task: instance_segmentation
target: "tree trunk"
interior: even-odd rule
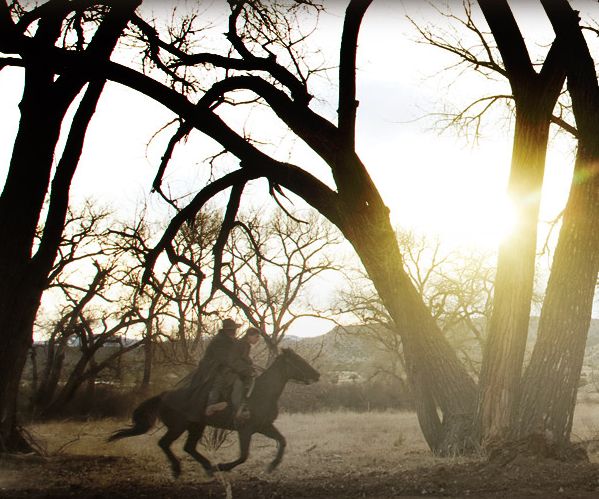
[[[153,321],[151,318],[146,324],[146,331],[143,345],[144,357],[144,367],[142,380],[140,386],[140,390],[144,392],[148,391],[150,386],[154,353],[153,336]]]
[[[29,404],[29,409],[33,414],[35,407],[35,399],[39,384],[38,362],[37,357],[37,350],[34,343],[30,349],[29,354],[31,365],[31,388]]]
[[[539,432],[558,444],[565,444],[569,442],[578,386],[591,317],[599,264],[599,232],[596,226],[599,215],[599,177],[588,172],[595,172],[599,161],[599,148],[594,137],[587,148],[580,142],[571,192],[565,212],[541,314],[537,341],[528,367],[524,377],[522,401],[517,430],[520,437]]]
[[[23,451],[23,441],[18,432],[16,414],[19,383],[31,342],[34,321],[44,287],[44,279],[30,261],[35,231],[49,182],[54,150],[59,134],[62,116],[50,103],[52,99],[48,87],[48,75],[31,71],[26,73],[25,88],[21,104],[21,119],[14,146],[7,179],[0,200],[0,306],[0,418],[0,450],[5,451]]]
[[[364,212],[346,210],[348,217],[342,225],[342,230],[354,247],[402,337],[408,381],[415,400],[420,425],[430,449],[443,454],[458,453],[471,446],[471,428],[475,411],[476,391],[475,384],[440,330],[405,271],[395,234],[390,223],[386,206],[369,203]],[[438,418],[437,408],[441,411],[443,419]]]
[[[0,451],[29,451],[29,447],[20,435],[16,418],[19,383],[29,349],[32,343],[31,334],[23,334],[31,331],[37,306],[28,301],[16,309],[8,310],[3,306],[0,310],[0,341],[2,345],[0,352],[0,380],[4,380],[0,384]]]
[[[94,343],[83,351],[81,356],[69,376],[65,384],[54,398],[43,411],[44,416],[53,416],[61,413],[63,409],[73,398],[83,383],[87,381],[91,378],[95,378],[94,360],[94,356],[101,346],[101,343]]]
[[[36,412],[43,412],[47,406],[52,400],[56,392],[62,373],[65,356],[65,351],[69,336],[61,335],[58,340],[52,337],[48,343],[46,360],[46,364],[44,368],[44,373],[42,378],[34,400]]]
[[[67,210],[70,184],[80,156],[86,131],[103,86],[103,81],[92,81],[74,117],[61,159],[56,168],[42,240],[34,256],[34,238],[49,186],[55,152],[63,120],[68,108],[87,82],[73,72],[57,77],[48,64],[46,50],[53,48],[61,33],[63,17],[69,13],[60,9],[51,9],[42,13],[36,29],[34,44],[27,49],[22,47],[19,36],[6,40],[22,49],[25,68],[25,81],[23,97],[20,104],[21,118],[14,146],[8,173],[0,199],[0,337],[0,422],[0,450],[21,450],[23,441],[18,432],[16,417],[18,388],[27,353],[32,341],[33,324],[52,264],[55,258]],[[85,52],[99,61],[108,59],[139,0],[115,2],[98,27]],[[17,30],[4,33],[10,38]],[[3,19],[9,25],[11,20]]]
[[[512,162],[508,192],[517,217],[516,226],[500,246],[495,284],[493,309],[484,350],[479,387],[479,399],[477,419],[478,430],[483,443],[505,439],[509,434],[519,402],[521,375],[528,332],[533,290],[537,236],[537,227],[549,128],[549,117],[538,112],[540,105],[535,98],[530,106],[521,106],[521,111],[517,113]]]

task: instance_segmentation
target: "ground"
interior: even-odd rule
[[[599,406],[585,406],[577,411],[574,437],[588,447],[590,462],[570,463],[521,457],[507,464],[489,464],[481,458],[438,458],[428,451],[419,432],[415,416],[410,413],[333,413],[282,415],[276,424],[288,440],[287,452],[278,470],[268,475],[264,469],[275,453],[275,443],[261,436],[253,438],[250,460],[231,472],[209,479],[197,464],[182,451],[182,441],[173,446],[174,453],[182,457],[183,471],[179,479],[172,478],[165,458],[156,443],[163,429],[158,427],[147,435],[127,439],[111,444],[105,443],[105,436],[126,422],[114,420],[46,423],[28,428],[45,446],[45,456],[6,456],[0,459],[0,497],[134,498],[213,497],[252,499],[257,498],[359,498],[415,497],[546,498],[599,498],[599,450],[594,443],[599,427]],[[238,453],[234,436],[218,450],[201,449],[213,462],[230,459]]]

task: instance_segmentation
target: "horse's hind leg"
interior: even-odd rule
[[[240,457],[236,460],[226,463],[217,464],[216,468],[222,471],[228,471],[232,469],[240,464],[244,463],[247,459],[249,455],[249,449],[252,433],[252,431],[245,429],[243,429],[238,432],[239,443],[240,445]]]
[[[177,428],[177,429],[172,428],[168,428],[167,433],[159,440],[158,444],[161,448],[169,460],[171,465],[172,473],[174,478],[178,478],[181,472],[181,468],[180,461],[174,454],[170,449],[170,445],[183,433],[184,429]]]
[[[209,476],[213,476],[213,469],[210,461],[197,450],[197,444],[203,433],[205,428],[204,424],[198,425],[190,425],[188,432],[188,437],[184,446],[184,450],[203,466],[204,469]]]
[[[267,470],[269,472],[273,472],[280,463],[283,457],[285,451],[286,445],[286,441],[284,437],[275,426],[271,424],[271,425],[267,427],[260,430],[259,432],[268,437],[274,439],[277,443],[277,453],[273,461],[268,465]]]

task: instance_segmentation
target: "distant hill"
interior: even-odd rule
[[[283,346],[289,346],[310,361],[323,372],[340,372],[345,371],[358,373],[362,378],[369,378],[382,369],[387,369],[393,361],[393,354],[381,348],[380,344],[375,340],[366,326],[352,325],[354,326],[336,327],[321,336],[308,338],[290,337],[286,338]]]
[[[368,326],[353,325],[342,327],[336,327],[321,336],[306,338],[291,336],[285,339],[283,346],[291,347],[309,360],[313,361],[314,365],[324,373],[347,372],[357,372],[361,378],[369,378],[382,369],[387,368],[393,361],[393,355],[381,348],[380,344],[369,333]],[[588,334],[584,372],[587,374],[596,368],[599,376],[599,319],[592,319]],[[539,317],[531,317],[527,348],[532,349],[537,333]],[[475,341],[471,341],[469,348],[479,350]],[[472,352],[475,358],[480,357],[480,351]],[[484,324],[479,325],[484,329]],[[466,333],[461,332],[460,336]]]

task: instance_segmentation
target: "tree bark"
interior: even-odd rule
[[[563,43],[556,39],[550,49],[540,71],[536,72],[531,60],[524,40],[507,0],[479,0],[479,5],[495,39],[503,61],[505,75],[509,81],[516,106],[516,122],[508,193],[517,218],[517,224],[499,249],[492,314],[488,329],[481,370],[476,430],[483,444],[509,439],[517,411],[521,386],[521,375],[528,331],[534,280],[538,217],[551,115],[565,79]]]
[[[478,427],[483,443],[505,438],[510,433],[519,401],[521,375],[528,332],[534,279],[538,216],[550,122],[549,117],[538,112],[539,104],[535,99],[530,106],[524,106],[517,112],[511,171],[508,192],[518,218],[512,232],[500,245],[495,284],[493,309],[485,345],[479,386]]]
[[[32,333],[34,321],[44,287],[44,279],[31,267],[30,260],[34,234],[48,185],[54,150],[59,134],[62,117],[51,104],[47,75],[27,72],[24,93],[21,103],[21,120],[14,147],[5,187],[0,198],[0,238],[3,242],[0,249],[0,359],[0,451],[23,450],[23,441],[18,432],[16,414],[19,383],[28,351],[32,343]]]
[[[576,164],[571,194],[566,208],[540,318],[538,336],[529,365],[524,376],[522,401],[517,430],[520,436],[536,433],[544,434],[557,444],[565,444],[569,442],[578,387],[590,322],[599,266],[599,232],[596,227],[596,222],[599,218],[599,180],[596,175],[588,175],[599,165],[599,149],[592,140],[590,149],[580,146]]]
[[[538,432],[558,445],[569,443],[578,386],[590,320],[599,264],[599,234],[595,226],[599,209],[599,182],[596,173],[599,162],[599,147],[596,139],[599,132],[599,91],[594,63],[579,25],[578,13],[564,0],[541,0],[559,41],[563,44],[568,55],[564,63],[567,72],[568,86],[578,130],[579,143],[570,195],[565,212],[541,315],[537,341],[524,378],[522,403],[516,430],[518,436],[527,436]]]

